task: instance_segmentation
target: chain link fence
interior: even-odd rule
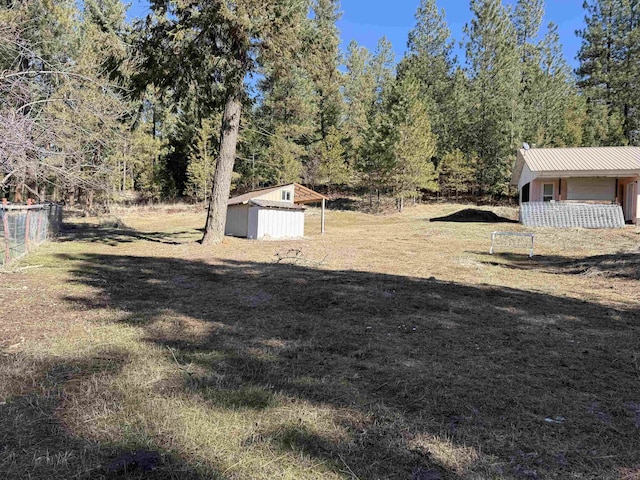
[[[59,233],[62,222],[62,205],[51,203],[46,204],[24,205],[0,204],[0,245],[3,250],[0,256],[2,260],[0,264],[3,268],[27,254],[40,244]]]

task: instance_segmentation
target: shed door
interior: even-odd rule
[[[247,232],[248,224],[248,216],[249,210],[248,205],[232,205],[227,208],[227,214],[225,228],[225,235],[240,237],[247,237],[248,231]]]

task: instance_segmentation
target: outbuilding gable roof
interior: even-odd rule
[[[282,188],[284,186],[277,186],[273,187],[270,187],[254,190],[238,196],[228,199],[228,205],[233,205],[246,203],[250,200],[261,196],[271,192],[276,191]]]
[[[329,198],[311,189],[297,183],[294,183],[294,202],[298,204],[317,203],[323,200],[329,200]]]
[[[294,203],[299,205],[302,204],[321,202],[323,200],[329,200],[329,198],[315,191],[297,183],[288,184],[254,190],[238,196],[228,199],[228,205],[244,204],[254,199],[258,199],[267,194],[290,186],[294,186]],[[288,203],[286,202],[274,202],[277,203]],[[263,199],[261,202],[265,202]]]
[[[640,174],[640,147],[576,147],[574,148],[542,148],[520,149],[517,154],[517,158],[512,177],[512,183],[517,185],[525,163],[532,172],[566,174],[591,176],[613,174]]]

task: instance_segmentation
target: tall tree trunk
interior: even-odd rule
[[[227,211],[227,204],[229,196],[232,175],[236,154],[236,149],[239,133],[241,109],[241,102],[239,89],[230,93],[227,99],[223,116],[220,140],[219,156],[216,164],[212,189],[209,203],[207,220],[201,245],[213,245],[223,242]]]
[[[14,200],[15,203],[20,203],[23,201],[24,191],[24,184],[22,180],[20,180],[15,187]]]
[[[85,216],[87,216],[91,215],[93,208],[93,200],[95,191],[91,190],[86,193],[86,201]]]

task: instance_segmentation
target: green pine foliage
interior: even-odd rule
[[[434,133],[438,138],[440,150],[445,151],[452,147],[455,142],[455,130],[452,124],[456,118],[456,111],[452,109],[453,89],[454,84],[452,80],[453,68],[453,42],[446,22],[444,9],[438,10],[435,0],[422,0],[415,14],[416,24],[413,30],[409,31],[408,42],[408,53],[401,62],[398,69],[400,76],[408,75],[417,78],[423,100],[428,107]]]
[[[391,133],[389,146],[393,156],[393,162],[390,174],[391,184],[394,195],[400,200],[399,205],[401,211],[404,198],[415,198],[421,189],[437,190],[437,176],[432,159],[436,152],[436,136],[432,133],[428,109],[421,97],[421,93],[417,81],[409,76],[396,83],[394,90],[389,99],[389,115],[393,126]]]
[[[383,103],[381,111],[370,124],[362,151],[359,168],[364,184],[370,191],[389,192],[398,200],[398,207],[401,211],[405,198],[415,198],[421,189],[437,189],[437,176],[432,159],[436,150],[436,138],[431,129],[428,109],[422,99],[417,80],[411,77],[406,77],[401,80],[387,84],[383,93]]]
[[[219,140],[217,137],[219,130],[218,126],[220,122],[219,118],[214,117],[213,119],[204,119],[197,130],[186,170],[187,177],[185,190],[185,194],[189,197],[197,201],[207,201],[212,186],[213,176],[215,169],[216,159]]]
[[[302,165],[299,158],[304,154],[304,148],[293,141],[288,135],[286,127],[278,127],[274,134],[270,136],[269,144],[264,156],[265,162],[268,166],[268,172],[262,182],[269,185],[290,183],[299,181],[302,173]]]
[[[449,198],[455,197],[456,201],[460,193],[466,193],[470,191],[475,177],[475,168],[476,158],[468,159],[461,150],[458,149],[444,154],[438,166],[439,183],[440,191]]]
[[[235,2],[203,2],[199,0],[153,0],[148,18],[126,22],[126,5],[119,0],[30,0],[0,4],[0,138],[1,188],[23,195],[107,202],[125,195],[153,201],[182,196],[200,201],[218,198],[217,208],[223,210],[227,184],[241,191],[264,186],[299,181],[335,192],[339,187],[363,189],[371,193],[395,195],[401,207],[404,198],[418,197],[426,190],[454,197],[462,193],[506,194],[517,148],[525,141],[537,147],[640,145],[640,3],[636,0],[587,0],[578,69],[573,73],[563,55],[558,28],[553,22],[543,26],[544,0],[517,0],[512,9],[499,0],[470,0],[470,19],[463,39],[452,39],[442,1],[416,0],[415,25],[408,34],[406,55],[396,63],[393,46],[384,36],[372,52],[352,41],[343,53],[337,22],[341,16],[339,0],[239,0]],[[464,40],[464,58],[455,58],[453,44]]]
[[[345,71],[343,88],[345,117],[343,128],[349,142],[348,155],[354,165],[357,160],[357,155],[363,144],[366,130],[368,126],[369,117],[376,99],[375,78],[372,68],[373,55],[365,48],[352,41],[348,47],[345,62]]]
[[[522,112],[520,100],[520,76],[516,32],[508,11],[499,0],[471,0],[472,21],[465,28],[467,39],[466,46],[471,102],[468,114],[472,120],[470,125],[472,132],[469,136],[469,151],[477,152],[478,158],[476,177],[484,191],[500,194],[506,192],[515,149],[521,136],[520,123]]]
[[[314,0],[312,6],[312,14],[311,27],[307,44],[308,59],[306,66],[313,84],[317,115],[316,122],[316,137],[325,141],[332,127],[339,127],[343,106],[343,101],[340,89],[342,82],[341,74],[338,68],[341,62],[341,55],[339,49],[340,38],[336,23],[340,16],[338,0]]]
[[[614,145],[624,143],[640,145],[640,96],[637,89],[640,83],[640,4],[637,0],[593,0],[584,2],[586,27],[577,33],[583,40],[578,56],[581,64],[577,71],[580,87],[587,100],[587,114],[589,118],[588,132],[587,136],[589,143]]]
[[[320,163],[319,170],[320,179],[322,183],[328,186],[329,190],[338,185],[349,185],[352,180],[352,170],[346,158],[344,144],[345,140],[343,134],[335,127],[331,127],[327,133],[325,140],[320,142],[318,154]]]

